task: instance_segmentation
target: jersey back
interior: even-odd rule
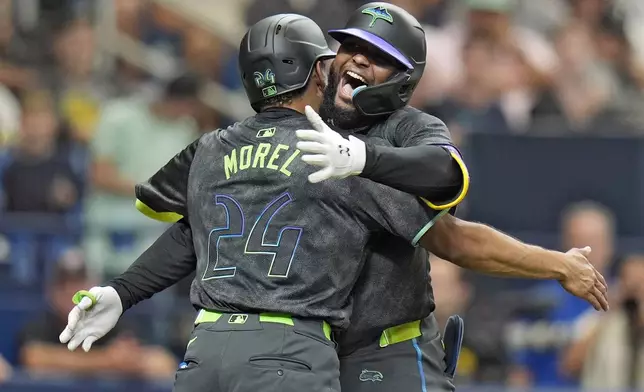
[[[315,169],[301,161],[295,131],[311,127],[305,117],[293,111],[282,109],[260,114],[221,131],[205,134],[190,150],[189,174],[186,185],[185,214],[191,226],[197,259],[197,274],[191,288],[191,301],[198,307],[223,311],[286,313],[301,317],[325,319],[338,328],[346,328],[352,307],[350,292],[363,265],[366,245],[371,236],[381,232],[388,232],[403,238],[411,244],[436,213],[424,206],[414,197],[358,177],[312,184],[306,178]],[[147,184],[159,183],[152,178]],[[157,184],[152,191],[163,188]],[[139,191],[139,199],[146,192]]]

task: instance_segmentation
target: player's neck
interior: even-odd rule
[[[311,106],[315,111],[319,111],[322,101],[322,92],[318,90],[315,84],[309,82],[309,85],[301,96],[299,96],[284,105],[284,106],[303,114],[305,113],[305,106]]]
[[[302,114],[306,113],[305,112],[304,107],[305,109],[306,104],[300,100],[296,100],[292,102],[283,106],[285,108],[287,108],[298,112]]]

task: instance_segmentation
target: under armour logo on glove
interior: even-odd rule
[[[308,176],[309,182],[316,183],[331,178],[345,178],[352,175],[359,175],[364,168],[366,159],[366,148],[364,142],[352,136],[346,139],[330,128],[310,106],[306,106],[305,111],[307,118],[314,128],[310,130],[299,130],[295,133],[300,140],[295,146],[306,154],[300,159],[309,164],[322,167],[322,169]]]

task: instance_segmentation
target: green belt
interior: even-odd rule
[[[260,322],[281,324],[290,326],[294,326],[294,321],[292,316],[286,314],[270,313],[259,313],[259,320]],[[195,321],[195,325],[208,322],[213,323],[218,321],[223,315],[222,313],[202,309],[199,312]],[[248,314],[231,314],[231,318],[228,323],[237,324],[243,324],[248,316]],[[331,326],[326,321],[322,321],[323,333],[328,340],[331,340]],[[239,316],[234,318],[233,316]]]
[[[389,345],[398,343],[410,340],[418,337],[422,335],[421,330],[421,320],[417,320],[411,322],[391,327],[383,331],[380,338],[379,343],[380,347],[386,347]]]

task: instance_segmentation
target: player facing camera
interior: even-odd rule
[[[343,29],[329,31],[329,35],[341,44],[330,71],[329,83],[320,112],[322,117],[333,122],[335,126],[341,129],[354,129],[373,124],[406,105],[422,76],[425,67],[426,49],[425,35],[419,22],[402,8],[383,2],[365,4],[355,11]]]
[[[274,107],[289,107],[303,114],[306,104],[318,108],[321,104],[326,83],[326,76],[324,60],[333,58],[336,54],[329,49],[323,33],[315,22],[303,16],[294,14],[280,14],[264,19],[251,27],[243,38],[240,45],[239,66],[245,90],[252,108],[258,113]]]

